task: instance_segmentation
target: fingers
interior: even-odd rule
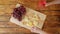
[[[31,32],[42,34],[48,34],[44,31],[43,31],[36,27],[33,27],[31,30]]]
[[[60,0],[55,0],[51,2],[46,4],[45,6],[49,6],[55,4],[60,4]]]

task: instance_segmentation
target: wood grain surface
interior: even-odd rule
[[[34,34],[36,33],[31,33],[30,30],[28,30],[13,23],[9,22],[10,17],[12,12],[13,12],[13,9],[17,3],[22,3],[23,5],[36,10],[47,15],[47,16],[44,26],[43,25],[43,30],[49,33],[56,34],[60,34],[60,5],[52,5],[47,7],[43,10],[37,10],[36,5],[37,7],[37,3],[38,1],[37,0],[35,1],[30,0],[32,1],[28,0],[24,1],[26,0],[0,0],[0,34]],[[27,2],[26,3],[26,1],[27,1]]]

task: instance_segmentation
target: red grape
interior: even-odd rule
[[[14,8],[13,15],[13,17],[17,18],[20,22],[21,21],[24,14],[25,16],[26,12],[26,8],[23,6],[21,6],[17,8]]]

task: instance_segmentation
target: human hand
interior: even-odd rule
[[[55,4],[60,4],[60,0],[55,0],[51,2],[46,4],[45,6],[49,6]]]
[[[49,34],[47,32],[43,31],[40,29],[36,27],[34,27],[31,29],[31,33],[32,32],[40,34]]]

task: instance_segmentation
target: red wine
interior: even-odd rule
[[[14,8],[13,13],[13,17],[14,17],[20,21],[22,20],[23,15],[27,14],[26,13],[26,8],[23,6],[21,6],[17,8]]]

